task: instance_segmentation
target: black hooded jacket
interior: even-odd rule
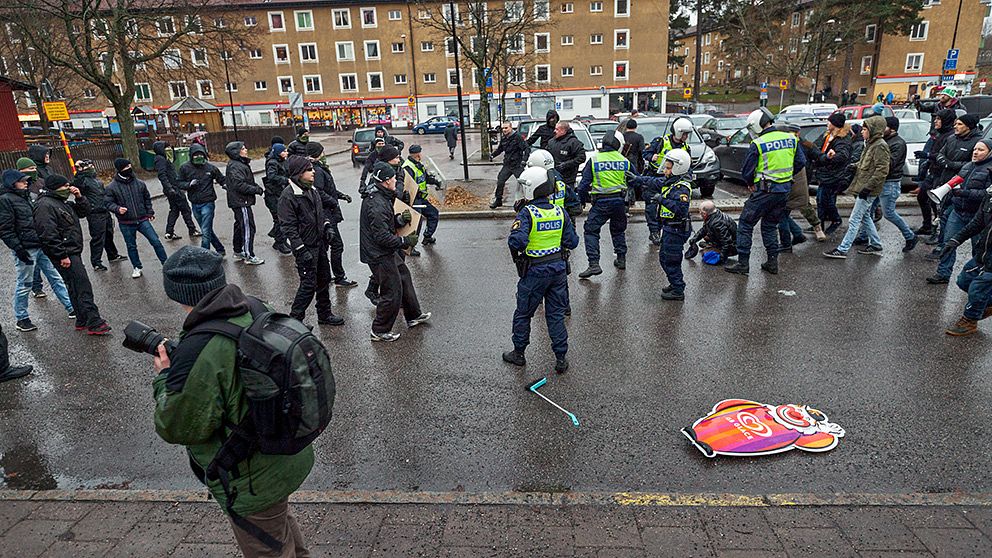
[[[323,193],[315,187],[305,188],[291,182],[281,192],[278,204],[278,212],[279,226],[294,253],[304,248],[319,250],[326,249],[326,241],[324,235],[324,225],[327,221],[323,207]]]
[[[554,137],[554,131],[557,124],[560,120],[559,114],[554,110],[549,110],[546,114],[546,122],[538,127],[527,139],[527,143],[532,146],[540,140],[539,147],[542,149],[548,149],[549,144]]]
[[[27,156],[35,162],[37,170],[37,176],[35,180],[38,184],[43,184],[45,179],[52,174],[52,172],[48,164],[45,163],[45,155],[50,153],[51,149],[49,147],[42,145],[35,144],[28,147]]]
[[[374,264],[386,258],[391,257],[399,250],[406,246],[405,239],[396,234],[397,224],[393,206],[396,197],[394,192],[386,190],[384,187],[373,182],[368,195],[363,199],[360,214],[360,262],[367,264]]]
[[[53,263],[73,255],[81,255],[84,246],[83,235],[79,219],[88,215],[89,211],[89,204],[85,196],[75,199],[72,195],[66,202],[54,196],[53,192],[43,190],[34,208],[34,225],[42,246],[42,250]]]
[[[508,135],[503,135],[497,148],[492,153],[492,157],[496,157],[503,153],[503,166],[515,169],[523,167],[529,154],[529,147],[523,138],[517,132],[513,132]]]
[[[120,223],[129,224],[135,224],[146,220],[155,214],[149,191],[145,183],[131,176],[126,178],[118,174],[105,190],[105,205],[110,212],[117,216]],[[121,207],[126,208],[126,212],[122,214],[118,213]]]
[[[974,258],[978,265],[987,272],[992,272],[992,196],[986,194],[979,210],[969,222],[954,238],[960,245],[978,235],[978,241],[973,250]]]
[[[325,218],[334,225],[343,221],[343,216],[339,200],[351,198],[337,190],[335,182],[331,173],[327,166],[318,159],[313,162],[315,173],[314,188],[322,192],[322,196]]]
[[[72,184],[80,190],[89,202],[90,208],[90,214],[98,214],[107,213],[106,202],[106,190],[105,186],[95,175],[95,170],[77,173],[73,180]]]
[[[233,209],[254,206],[256,195],[263,195],[264,189],[255,183],[254,176],[250,164],[250,159],[241,157],[239,152],[243,146],[243,142],[231,142],[225,147],[225,152],[230,159],[226,170],[225,181],[228,206]]]
[[[547,149],[553,156],[555,163],[555,169],[562,175],[564,182],[568,185],[574,185],[580,165],[586,160],[586,153],[582,142],[575,136],[574,131],[570,130],[560,138],[554,138],[548,145]]]
[[[987,195],[986,190],[992,183],[992,156],[978,162],[970,162],[964,165],[958,175],[963,178],[965,182],[950,192],[950,198],[955,210],[962,216],[971,216],[978,212]]]
[[[179,186],[179,180],[173,163],[168,160],[166,153],[167,143],[162,141],[157,141],[152,144],[153,151],[155,154],[154,163],[154,167],[162,187],[165,195],[171,197],[181,194]]]
[[[971,161],[972,152],[976,144],[982,137],[978,129],[970,131],[962,137],[955,133],[949,134],[943,145],[936,155],[931,168],[936,172],[934,186],[940,186],[958,174],[966,164]]]
[[[225,178],[222,172],[207,159],[202,165],[193,164],[193,154],[203,154],[205,158],[207,154],[206,148],[198,144],[194,144],[190,149],[191,159],[180,168],[179,175],[179,188],[185,191],[191,204],[204,204],[216,201],[217,197],[214,185],[215,182],[223,187],[225,183]]]
[[[0,196],[0,238],[14,253],[23,250],[40,248],[42,244],[34,227],[33,210],[28,189],[18,190],[12,185],[4,184]]]
[[[396,137],[389,134],[384,126],[382,124],[375,126],[375,133],[380,131],[383,133],[382,138],[385,142],[385,145],[395,147],[402,153],[405,143]],[[370,150],[374,150],[374,142],[379,137],[374,137],[370,144]]]
[[[284,190],[289,184],[289,179],[286,168],[285,161],[270,154],[265,161],[265,170],[262,181],[264,186],[266,199],[273,198],[279,198]],[[306,156],[306,146],[304,146],[304,152],[301,156]]]

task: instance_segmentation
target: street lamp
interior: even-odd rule
[[[463,162],[463,173],[465,182],[469,180],[469,173],[467,157],[467,148],[465,142],[465,126],[463,104],[463,92],[461,82],[461,72],[459,60],[459,51],[456,33],[456,10],[453,0],[449,0],[448,4],[449,8],[449,14],[451,25],[451,39],[454,50],[454,60],[457,85],[456,92],[458,108],[459,124]],[[485,137],[483,141],[488,141]]]

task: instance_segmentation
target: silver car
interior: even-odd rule
[[[915,157],[915,152],[922,151],[929,138],[930,123],[919,119],[900,119],[898,134],[907,142],[907,156],[904,168],[903,186],[915,186],[917,182],[919,174],[919,160]]]

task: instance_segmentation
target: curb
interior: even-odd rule
[[[478,493],[456,492],[354,491],[298,491],[290,496],[290,501],[297,503],[345,504],[492,505],[564,506],[585,505],[649,507],[767,507],[816,506],[965,506],[992,507],[992,493],[949,492],[937,493],[846,493],[824,494],[793,493],[751,494],[720,493],[584,492],[482,492]],[[206,490],[106,490],[0,490],[0,501],[142,502],[208,502],[213,499]]]

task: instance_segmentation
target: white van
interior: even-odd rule
[[[836,104],[828,103],[814,103],[812,104],[808,104],[790,105],[781,110],[779,114],[784,114],[803,113],[812,114],[819,117],[827,117],[839,108]]]

